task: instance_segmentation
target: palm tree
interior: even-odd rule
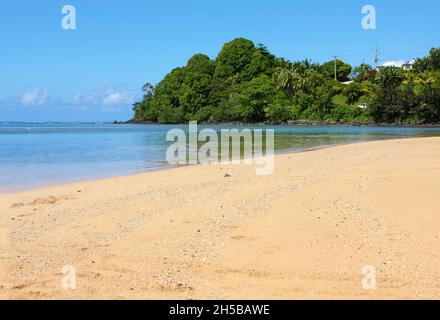
[[[404,73],[404,77],[405,79],[403,82],[406,86],[410,88],[414,87],[414,86],[417,82],[417,76],[415,72],[411,71],[407,71]]]
[[[369,65],[365,63],[363,63],[358,66],[352,69],[351,78],[357,82],[363,82],[369,79],[369,75],[373,70],[373,68]]]
[[[285,90],[288,94],[293,95],[295,94],[295,84],[297,76],[296,71],[290,67],[288,68],[284,68],[278,67],[280,68],[277,68],[274,74],[274,79],[277,86],[277,88]]]
[[[284,89],[288,94],[293,95],[297,92],[301,91],[304,92],[308,92],[312,88],[314,88],[320,84],[322,79],[316,70],[316,65],[311,64],[308,60],[301,62],[296,62],[292,64],[287,68],[277,68],[274,74],[274,79],[276,84],[279,89]]]
[[[434,73],[432,72],[425,72],[420,74],[419,74],[416,81],[415,82],[425,87],[430,87],[434,84],[436,83],[436,78]]]
[[[392,88],[397,86],[402,83],[403,78],[401,69],[397,67],[386,67],[381,69],[376,78],[377,83],[382,87],[385,88]]]

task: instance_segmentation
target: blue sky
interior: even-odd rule
[[[381,62],[410,59],[414,57],[426,55],[431,47],[440,47],[439,23],[440,2],[436,0],[409,1],[379,0],[275,0],[269,1],[251,0],[163,0],[159,1],[139,0],[47,0],[29,1],[15,0],[0,3],[0,121],[107,121],[128,119],[131,115],[131,103],[141,96],[140,88],[146,81],[156,83],[174,67],[183,65],[194,53],[204,53],[214,58],[224,43],[238,37],[244,37],[266,45],[274,54],[293,60],[308,58],[318,62],[326,62],[335,54],[354,65],[364,62],[373,64],[373,48],[379,46]],[[377,29],[365,31],[361,26],[362,6],[372,4],[377,9]],[[77,30],[64,30],[61,26],[62,15],[61,8],[68,3],[76,8]]]

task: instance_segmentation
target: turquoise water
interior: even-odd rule
[[[9,191],[46,185],[111,176],[122,175],[166,167],[165,155],[168,145],[165,140],[167,130],[178,127],[186,130],[188,126],[162,125],[128,125],[69,123],[46,123],[42,124],[18,123],[0,123],[0,191]],[[395,138],[440,136],[440,128],[410,128],[311,126],[271,126],[275,131],[275,150],[280,151],[297,151],[312,148],[347,143]],[[243,127],[208,126],[217,130],[224,128],[241,128]],[[201,130],[207,126],[198,126]]]

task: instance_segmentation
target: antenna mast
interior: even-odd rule
[[[379,48],[376,47],[374,50],[374,61],[376,70],[378,68],[378,64],[380,60],[379,57]]]

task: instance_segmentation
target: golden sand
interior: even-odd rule
[[[0,195],[0,298],[27,299],[270,299],[331,299],[440,298],[440,137],[354,144],[276,157],[274,175],[256,177],[253,165],[200,165]],[[365,276],[362,272],[363,266],[373,266],[377,273],[376,290],[365,290],[362,285]],[[76,269],[77,288],[73,290],[65,290],[61,284],[66,274],[60,271],[67,265]]]

